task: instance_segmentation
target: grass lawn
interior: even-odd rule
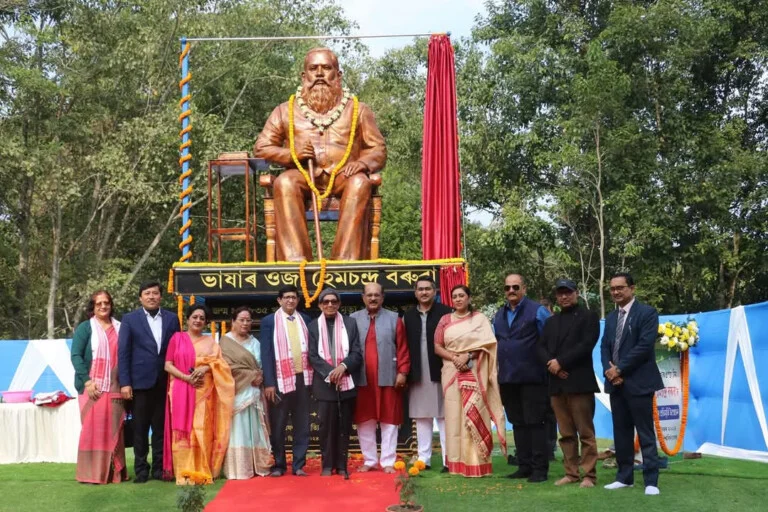
[[[554,487],[553,482],[564,474],[560,460],[551,465],[549,482],[538,484],[510,480],[503,476],[515,470],[499,455],[494,460],[494,476],[475,479],[440,474],[436,471],[424,472],[418,481],[420,501],[428,512],[459,511],[484,512],[488,511],[607,510],[627,510],[656,509],[710,511],[735,510],[767,510],[768,465],[759,463],[711,457],[694,460],[672,459],[660,477],[661,497],[644,497],[641,473],[635,472],[637,487],[613,492],[602,489],[602,485],[612,481],[615,470],[599,469],[597,489],[581,489],[576,486]],[[176,485],[154,481],[139,486],[131,483],[103,486],[80,484],[74,481],[74,464],[20,464],[16,465],[0,465],[0,511],[132,511],[148,509],[162,511],[175,510]],[[225,481],[221,480],[207,488],[209,500],[213,498]],[[441,467],[437,455],[433,460],[435,469]],[[129,467],[132,467],[132,453],[128,450]],[[254,503],[247,509],[258,510],[258,504]]]

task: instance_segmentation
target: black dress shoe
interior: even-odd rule
[[[516,455],[508,455],[507,460],[508,465],[518,466],[518,461]]]
[[[137,484],[141,484],[146,483],[149,479],[148,475],[144,474],[140,474],[142,475],[136,475],[135,480],[134,478],[133,483]]]
[[[516,479],[526,479],[530,477],[531,477],[532,473],[519,469],[513,473],[506,476],[507,478]]]
[[[425,470],[431,470],[431,465],[425,465],[424,471]]]
[[[533,483],[538,483],[547,481],[547,476],[542,474],[532,474],[527,480],[528,482]]]
[[[345,469],[341,470],[337,470],[337,474],[345,479],[349,479],[350,477],[349,472]]]
[[[449,468],[447,466],[443,466],[441,470],[441,473],[449,473]]]

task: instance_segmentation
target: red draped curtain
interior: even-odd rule
[[[434,35],[430,39],[428,53],[428,70],[423,132],[422,189],[422,232],[423,256],[424,260],[461,257],[461,225],[460,186],[454,53],[449,36],[443,35]]]
[[[464,284],[466,283],[466,274],[463,265],[455,265],[451,266],[445,266],[440,269],[440,286],[441,302],[451,307],[453,307],[451,296],[451,291],[454,286]]]

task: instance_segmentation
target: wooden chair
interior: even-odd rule
[[[273,195],[273,185],[277,174],[269,173],[262,173],[259,177],[259,184],[264,190],[264,206],[263,204],[266,236],[266,262],[276,262],[276,246],[275,237],[276,233],[274,200]],[[370,245],[370,259],[379,259],[379,237],[381,222],[381,212],[382,204],[379,189],[382,183],[381,173],[373,173],[369,176],[372,186],[372,195],[370,203],[370,215],[369,213],[371,238]],[[332,195],[321,202],[319,217],[321,221],[338,221],[340,198]],[[305,202],[306,220],[311,223],[314,219],[312,208],[312,203],[311,198]]]

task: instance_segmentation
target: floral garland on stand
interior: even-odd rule
[[[327,264],[327,260],[323,258],[320,261],[320,274],[319,283],[313,295],[309,295],[306,273],[306,267],[308,262],[305,260],[301,261],[299,266],[300,282],[306,308],[310,308],[311,304],[318,298],[323,288],[325,277]]]
[[[351,153],[357,126],[359,114],[359,102],[356,96],[352,96],[353,102],[352,124],[349,138],[344,156],[333,169],[330,174],[330,179],[325,191],[322,194],[316,187],[308,173],[301,164],[295,149],[295,129],[293,108],[295,95],[292,95],[289,99],[288,105],[289,121],[289,147],[292,160],[310,188],[320,202],[329,197],[332,191],[335,178],[338,173],[345,165]]]
[[[689,348],[697,345],[699,341],[699,329],[696,320],[690,319],[686,322],[667,322],[658,326],[658,344],[670,351],[675,351],[680,354],[681,368],[682,407],[680,429],[674,448],[670,449],[666,442],[661,426],[656,397],[654,393],[652,407],[654,423],[659,446],[666,455],[673,456],[679,453],[683,445],[688,416],[689,390]],[[639,437],[635,437],[635,452],[640,451]]]

